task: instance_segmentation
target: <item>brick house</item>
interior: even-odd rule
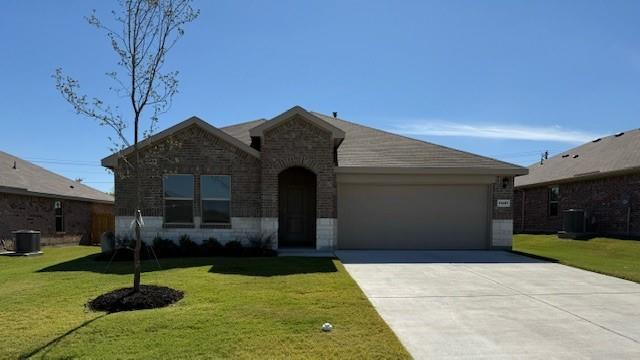
[[[99,229],[96,217],[113,218],[113,197],[76,181],[61,176],[15,156],[0,151],[0,240],[12,240],[12,232],[18,230],[41,230],[41,244],[46,245],[87,242],[92,240],[96,243],[100,239],[92,239],[92,230]]]
[[[174,239],[185,233],[197,242],[212,237],[222,242],[233,240],[245,241],[252,236],[271,236],[275,248],[350,249],[472,249],[511,247],[513,176],[527,173],[526,169],[515,165],[362,126],[333,117],[311,112],[297,106],[270,120],[262,119],[221,128],[217,128],[198,118],[192,117],[141,142],[142,190],[144,226],[143,237],[148,242],[156,236]],[[123,161],[132,154],[130,148],[103,159],[102,165],[115,170],[115,199],[116,231],[118,236],[131,236],[130,226],[135,207],[135,177],[124,172]]]
[[[604,235],[640,237],[640,130],[636,129],[597,139],[554,156],[530,167],[528,175],[516,177],[514,199],[514,229],[518,232],[556,232],[562,230],[562,211],[569,209],[584,209],[589,230]]]

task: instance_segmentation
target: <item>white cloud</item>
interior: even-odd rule
[[[598,135],[576,130],[570,130],[557,126],[498,125],[480,124],[467,124],[436,120],[414,121],[404,125],[399,125],[390,131],[401,134],[412,136],[452,136],[518,140],[547,141],[571,143],[583,143],[598,138]]]

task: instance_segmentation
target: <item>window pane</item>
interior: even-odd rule
[[[194,185],[193,176],[189,175],[167,175],[164,179],[164,196],[170,198],[174,197],[181,198],[193,198],[193,187]]]
[[[203,223],[230,223],[230,205],[229,201],[207,200],[202,202],[202,219]]]
[[[193,223],[193,210],[192,208],[193,204],[193,200],[165,200],[165,222],[170,223]]]
[[[201,193],[202,198],[230,199],[230,176],[201,176]]]
[[[551,187],[549,193],[549,200],[552,201],[558,201],[559,197],[559,187],[555,186],[557,187]]]
[[[558,214],[558,203],[556,202],[554,203],[550,203],[549,206],[549,215],[552,216],[557,216]]]
[[[62,216],[56,216],[55,219],[55,224],[56,232],[62,232],[64,231],[64,227],[63,218]]]

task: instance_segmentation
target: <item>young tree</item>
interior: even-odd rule
[[[138,150],[139,139],[150,135],[156,127],[159,116],[169,109],[173,97],[177,92],[177,71],[162,71],[167,54],[184,34],[184,26],[197,18],[200,11],[193,9],[191,0],[120,0],[120,9],[112,11],[115,27],[110,26],[99,19],[95,11],[86,18],[89,24],[105,32],[117,56],[120,73],[115,71],[106,74],[116,85],[108,88],[119,96],[127,99],[129,110],[126,114],[121,113],[119,106],[108,105],[101,99],[94,97],[90,99],[85,94],[80,94],[78,81],[64,74],[59,67],[55,72],[56,88],[78,113],[112,129],[117,137],[109,138],[114,144],[113,151],[119,153],[124,149],[131,146],[127,132],[128,127],[133,126],[133,151],[126,159],[123,155],[119,160],[136,178],[135,224],[134,273],[133,292],[140,291],[140,264],[142,204],[140,176],[140,156]],[[147,123],[141,135],[142,121]],[[118,173],[124,169],[115,169]]]

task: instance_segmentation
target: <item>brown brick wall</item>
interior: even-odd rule
[[[278,173],[292,166],[302,166],[314,172],[317,177],[317,218],[336,218],[336,179],[334,170],[332,137],[330,133],[299,117],[295,117],[265,132],[261,150],[262,154],[262,213],[264,217],[278,217]]]
[[[91,212],[111,213],[114,206],[107,204],[102,204],[79,201],[50,198],[4,193],[0,193],[0,239],[13,239],[12,231],[25,229],[41,231],[41,240],[43,245],[66,243],[77,243],[88,240],[91,230]],[[55,233],[55,217],[54,204],[57,200],[61,201],[63,206],[65,233]]]
[[[520,232],[556,232],[562,230],[562,210],[574,208],[585,209],[593,218],[595,231],[603,234],[640,236],[640,174],[636,174],[559,184],[560,193],[559,206],[559,217],[548,217],[548,186],[523,189],[515,190],[514,225],[514,230]],[[627,234],[627,215],[630,207],[630,234]],[[525,191],[524,222],[522,215],[522,206],[523,190]]]
[[[496,181],[493,186],[493,197],[492,201],[493,213],[493,219],[498,220],[508,220],[513,219],[514,203],[513,199],[514,183],[514,177],[496,177]],[[511,207],[497,207],[497,199],[504,200],[511,200]],[[503,187],[503,179],[507,178],[506,187]]]
[[[158,143],[141,150],[142,176],[143,216],[163,216],[163,174],[194,174],[194,216],[200,216],[200,175],[231,175],[231,217],[260,217],[260,160],[211,134],[197,126],[193,125]],[[116,206],[116,215],[132,216],[135,209],[135,177],[123,174],[122,159],[119,166],[120,172],[115,176]]]

